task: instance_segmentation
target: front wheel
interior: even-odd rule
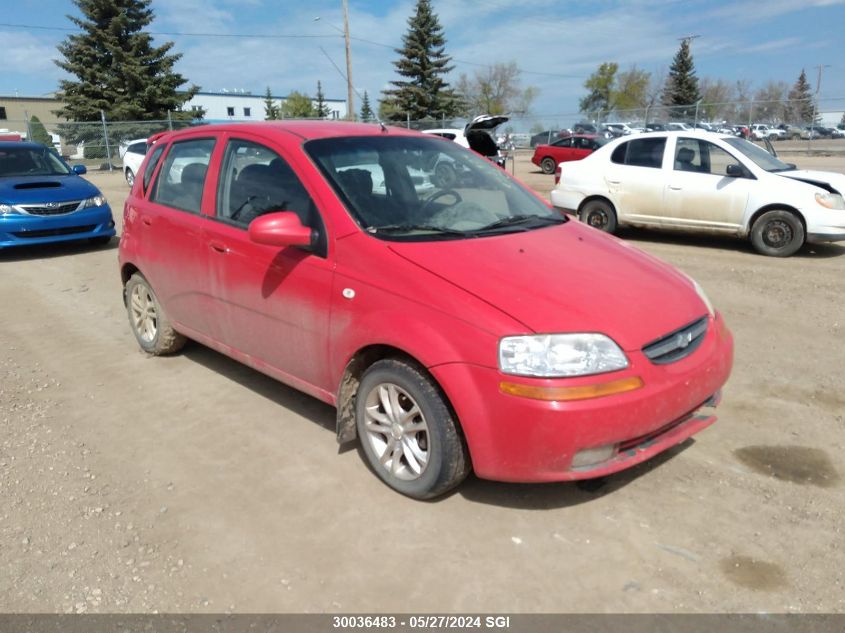
[[[791,212],[783,210],[772,210],[761,215],[753,224],[750,236],[752,244],[756,251],[764,255],[776,257],[788,257],[798,251],[805,242],[805,233],[803,225],[799,218]]]
[[[131,328],[141,348],[146,352],[153,355],[162,355],[174,353],[183,347],[186,341],[185,337],[174,330],[163,310],[155,294],[146,279],[138,273],[134,273],[125,285],[126,306]]]
[[[540,161],[540,166],[544,174],[551,174],[555,172],[556,166],[556,162],[551,157],[546,157]]]
[[[130,187],[130,189],[133,185],[135,180],[135,176],[134,173],[131,168],[126,168],[125,171],[125,177],[126,181]]]
[[[611,234],[615,232],[617,228],[617,219],[615,211],[610,203],[604,200],[597,199],[590,201],[583,206],[580,212],[580,220],[592,227]]]
[[[388,359],[375,362],[363,375],[356,396],[356,424],[363,452],[369,464],[379,478],[396,491],[416,499],[433,498],[457,486],[469,473],[469,458],[453,415],[436,385],[427,375],[412,365],[401,360]]]

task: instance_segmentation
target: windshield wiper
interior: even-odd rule
[[[371,226],[366,229],[368,232],[376,234],[383,233],[387,234],[404,233],[409,233],[417,231],[423,231],[447,235],[455,235],[463,237],[468,237],[470,233],[463,231],[433,225],[421,224],[393,224],[395,225]]]
[[[497,221],[474,230],[473,233],[493,231],[503,228],[526,226],[525,230],[542,226],[565,223],[568,219],[558,216],[520,215],[516,215],[500,219]]]

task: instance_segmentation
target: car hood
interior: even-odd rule
[[[626,350],[635,350],[707,314],[707,308],[687,277],[670,266],[615,238],[572,221],[562,225],[529,231],[475,239],[429,242],[392,242],[389,248],[402,257],[497,308],[523,324],[527,330],[539,333],[600,332],[608,335]]]
[[[777,175],[808,183],[826,190],[833,189],[838,193],[845,195],[845,174],[812,170],[793,170],[785,172],[777,172]]]
[[[64,176],[42,176],[8,177],[0,178],[0,202],[12,204],[22,204],[46,202],[60,202],[78,200],[100,195],[99,190],[91,183],[76,175]]]

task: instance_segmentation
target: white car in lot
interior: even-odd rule
[[[147,152],[148,148],[147,139],[135,139],[122,144],[119,149],[122,160],[122,167],[125,178],[130,187],[133,185],[135,178]]]
[[[758,146],[737,137],[704,132],[685,131],[650,133],[614,140],[580,161],[562,163],[559,183],[551,193],[552,204],[559,209],[576,214],[591,226],[612,233],[621,225],[727,234],[749,239],[756,250],[765,255],[786,257],[793,254],[806,242],[845,241],[845,174],[800,170],[793,165],[785,163]]]

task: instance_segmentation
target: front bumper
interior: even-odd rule
[[[475,472],[480,478],[518,482],[545,482],[594,478],[623,470],[644,461],[681,442],[713,423],[716,418],[698,411],[703,405],[715,405],[732,368],[733,340],[721,317],[713,318],[701,346],[686,358],[668,365],[654,365],[640,352],[627,352],[631,363],[628,369],[608,375],[607,380],[632,376],[640,376],[645,384],[638,390],[593,399],[565,402],[543,401],[507,395],[499,391],[499,383],[505,380],[552,387],[596,383],[596,377],[563,380],[523,379],[507,376],[492,368],[457,363],[434,367],[431,371],[449,397],[464,431]],[[573,459],[578,452],[614,444],[614,453],[603,461],[573,468]]]
[[[87,239],[101,237],[110,237],[116,234],[112,213],[109,204],[98,207],[94,207],[62,215],[48,216],[40,216],[21,214],[8,214],[0,215],[0,248]]]

